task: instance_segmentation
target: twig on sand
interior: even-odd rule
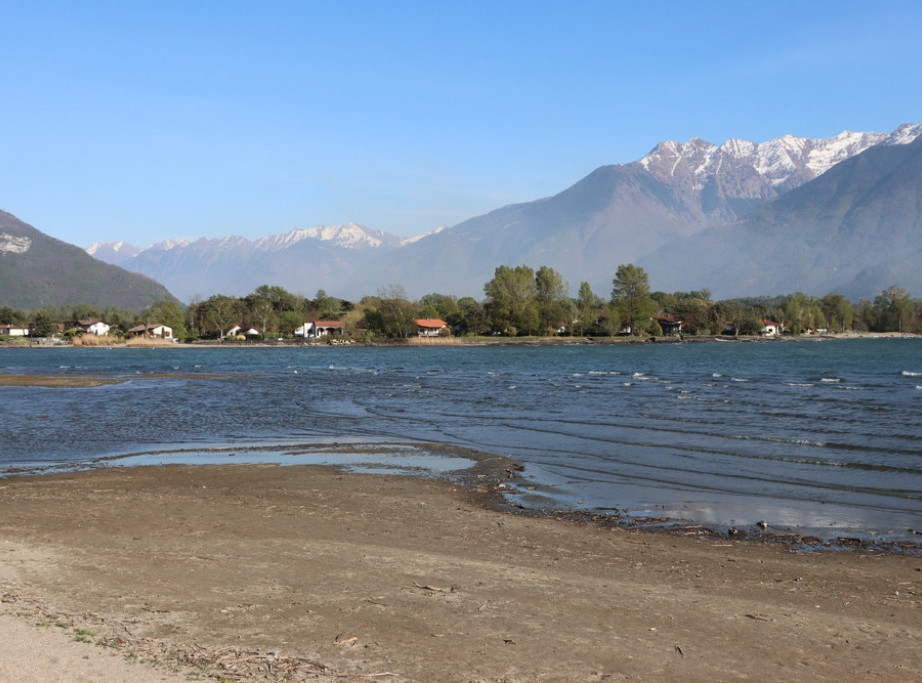
[[[453,591],[453,587],[446,588],[430,585],[422,585],[414,581],[414,586],[420,589],[435,592],[440,592],[447,593]]]

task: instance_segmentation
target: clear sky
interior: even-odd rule
[[[460,2],[381,0],[290,1],[33,0],[0,3],[0,207],[50,235],[85,248],[95,241],[125,240],[142,247],[161,240],[238,234],[251,238],[322,224],[355,222],[403,236],[418,234],[508,205],[558,193],[601,165],[634,161],[662,140],[700,137],[719,144],[731,137],[762,141],[788,134],[825,138],[849,130],[888,132],[905,122],[922,122],[922,2],[915,0],[710,1],[471,0]]]

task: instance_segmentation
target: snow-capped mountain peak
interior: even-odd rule
[[[327,244],[343,248],[354,249],[376,248],[384,246],[395,246],[399,245],[399,239],[387,233],[354,223],[326,226],[320,225],[305,229],[294,229],[282,234],[267,236],[256,241],[254,245],[258,250],[275,251],[288,248],[306,239],[318,240]]]
[[[732,138],[718,146],[699,138],[692,138],[686,143],[671,141],[662,142],[636,163],[664,181],[687,175],[693,190],[702,190],[708,183],[732,173],[739,178],[740,173],[754,175],[763,179],[767,185],[786,189],[817,177],[839,162],[892,138],[894,145],[909,142],[922,131],[922,126],[906,125],[891,135],[845,131],[831,138],[821,139],[798,137],[790,134],[761,143]]]
[[[917,124],[907,123],[900,126],[884,140],[880,143],[883,145],[892,145],[909,144],[916,140],[922,133],[922,123]]]

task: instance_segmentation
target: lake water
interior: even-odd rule
[[[685,520],[719,529],[750,529],[763,519],[773,529],[821,536],[918,540],[911,530],[922,529],[922,339],[864,339],[833,341],[617,345],[449,347],[321,347],[116,349],[82,348],[0,349],[0,373],[90,374],[122,380],[119,384],[80,388],[0,387],[0,473],[82,465],[103,457],[124,456],[118,464],[186,462],[318,462],[399,471],[428,471],[438,477],[470,461],[454,459],[439,445],[513,457],[525,466],[512,502],[529,507],[576,509]]]

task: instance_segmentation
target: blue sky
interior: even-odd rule
[[[600,165],[634,161],[662,140],[701,137],[718,144],[731,137],[762,141],[786,134],[827,138],[846,129],[889,132],[902,123],[922,121],[921,1],[667,2],[473,0],[462,3],[400,1],[116,1],[46,2],[37,0],[0,4],[0,207],[50,235],[80,246],[121,238],[142,247],[163,239],[241,235],[252,238],[315,225],[354,222],[408,237],[507,205],[558,193]]]

